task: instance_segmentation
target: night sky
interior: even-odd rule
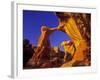
[[[42,11],[35,11],[27,10],[23,10],[23,39],[28,39],[29,40],[31,44],[36,45],[37,45],[38,39],[41,33],[40,29],[41,31],[41,26],[44,25],[51,28],[52,27],[57,27],[59,24],[58,18],[55,14],[54,12]],[[62,41],[66,40],[70,40],[71,39],[67,36],[68,35],[60,31],[57,31],[53,33],[53,35],[52,33],[50,37],[50,41],[52,48],[53,46],[57,46],[62,50],[64,50],[60,47],[62,46],[60,45]]]

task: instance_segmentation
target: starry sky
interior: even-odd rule
[[[46,26],[52,28],[53,27],[57,27],[59,24],[58,18],[55,14],[55,12],[45,11],[41,11],[27,10],[23,10],[23,39],[28,39],[29,40],[31,44],[36,45],[37,45],[38,39],[41,34],[41,26],[45,25]],[[65,40],[70,40],[69,36],[66,34],[60,31],[55,31],[55,32],[51,34],[50,38],[50,42],[52,47],[57,46],[62,50],[64,49],[61,47],[61,42]]]

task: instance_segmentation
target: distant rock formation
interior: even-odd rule
[[[28,39],[24,39],[23,42],[23,68],[25,68],[28,61],[32,56],[34,53],[34,49],[33,49],[31,44],[30,43]]]

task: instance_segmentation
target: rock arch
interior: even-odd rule
[[[57,26],[59,27],[53,28],[49,28],[45,26],[42,26],[41,29],[41,34],[39,38],[37,47],[34,54],[30,60],[29,59],[28,65],[30,65],[34,67],[34,66],[36,67],[40,67],[41,65],[45,67],[49,67],[53,65],[48,61],[49,56],[48,54],[51,48],[49,37],[52,33],[58,30],[62,31],[67,34],[68,34],[70,38],[71,38],[73,43],[75,46],[76,50],[72,60],[63,64],[62,67],[72,66],[76,61],[82,62],[83,60],[83,64],[86,57],[84,50],[85,52],[88,48],[86,40],[84,39],[79,30],[74,19],[71,17],[62,25]],[[66,45],[64,45],[65,50],[67,50]],[[88,64],[88,63],[91,61],[87,62],[87,66]],[[45,62],[47,64],[42,64]]]

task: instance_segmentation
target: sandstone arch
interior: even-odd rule
[[[89,48],[87,44],[86,40],[82,35],[80,32],[79,28],[78,28],[76,23],[72,16],[70,15],[72,14],[68,14],[67,17],[68,17],[67,21],[64,17],[65,21],[62,22],[58,27],[54,28],[49,28],[45,26],[42,26],[41,30],[41,34],[39,38],[37,47],[34,54],[30,60],[29,59],[28,65],[31,65],[32,67],[36,66],[34,67],[41,67],[39,66],[46,67],[52,67],[52,63],[49,63],[51,62],[47,59],[49,59],[49,55],[48,54],[50,51],[51,47],[49,37],[53,32],[58,30],[62,31],[68,35],[69,35],[69,36],[72,40],[73,44],[75,45],[76,51],[74,52],[75,54],[73,55],[73,59],[70,61],[63,64],[62,63],[62,67],[72,66],[76,61],[83,62],[85,65],[84,61],[86,57],[86,55],[84,51],[85,51]],[[89,61],[90,62],[89,60],[86,65],[89,65]],[[67,48],[64,49],[67,50]],[[64,15],[66,15],[65,13]],[[65,44],[64,46],[66,46]]]

